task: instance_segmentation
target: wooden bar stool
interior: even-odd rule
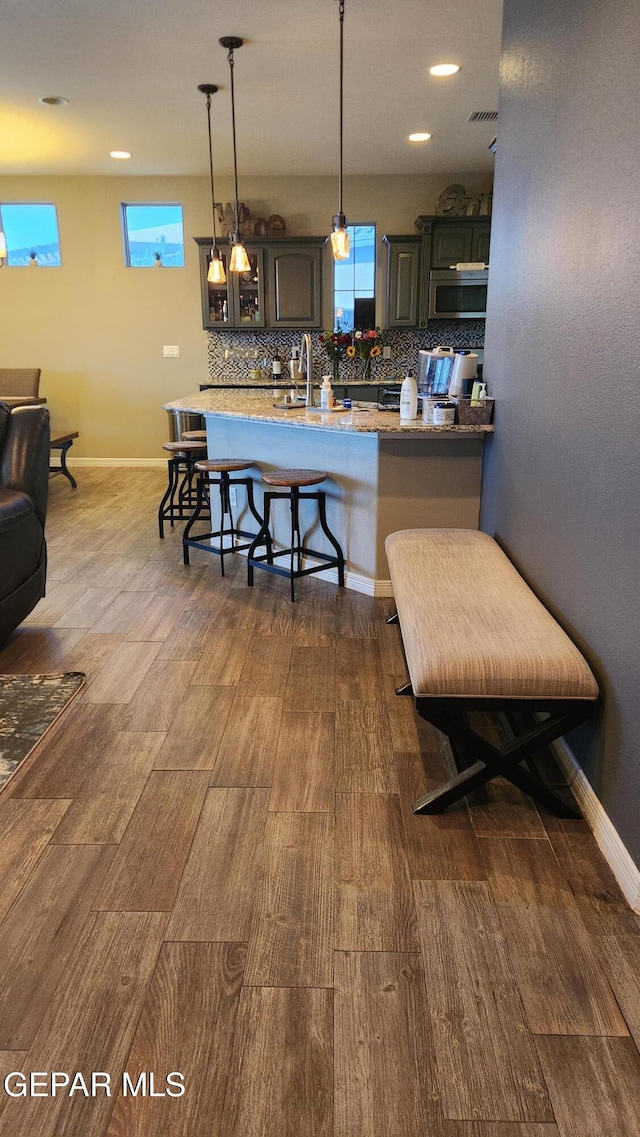
[[[182,439],[185,440],[206,442],[207,433],[205,429],[195,429],[195,430],[182,431]]]
[[[165,443],[162,448],[169,453],[168,466],[168,487],[158,509],[159,537],[164,539],[164,523],[167,519],[173,528],[176,520],[186,520],[196,505],[197,497],[193,482],[196,460],[206,457],[206,447],[203,442],[185,440]]]
[[[300,492],[301,487],[317,485],[325,481],[328,475],[322,471],[289,469],[262,473],[262,480],[267,486],[286,487],[288,492],[266,491],[264,495],[264,524],[248,552],[248,585],[253,587],[253,571],[255,566],[290,579],[291,601],[295,600],[294,583],[297,578],[315,573],[327,567],[338,567],[338,586],[344,587],[344,556],[340,545],[328,526],[326,516],[326,495],[324,491]],[[303,546],[300,530],[299,503],[303,500],[314,500],[318,502],[319,523],[326,537],[335,550],[335,557]],[[271,514],[271,502],[277,499],[289,500],[291,517],[291,547],[273,552],[269,527]],[[302,556],[311,557],[322,562],[314,567],[302,568]],[[290,556],[289,568],[284,568],[274,563],[276,557]],[[266,541],[269,537],[266,554],[256,557],[256,549]]]
[[[258,540],[264,528],[263,519],[256,509],[253,493],[253,480],[249,477],[230,477],[232,473],[248,470],[254,466],[254,461],[247,459],[223,459],[204,459],[194,462],[197,473],[197,500],[195,510],[184,530],[183,539],[183,559],[185,564],[189,564],[189,548],[194,547],[219,555],[221,564],[221,575],[224,576],[224,555],[263,544],[270,552],[271,540],[268,530],[263,539]],[[235,486],[246,486],[248,508],[258,523],[260,532],[256,534],[238,528],[234,521],[231,504],[230,488]],[[211,522],[214,514],[211,509],[210,486],[219,486],[221,512],[220,529],[191,537],[193,527],[206,509],[206,515]],[[224,537],[231,537],[231,544],[225,548]],[[238,538],[250,538],[243,543],[236,543]],[[219,545],[212,545],[209,541],[219,539]],[[225,528],[225,516],[230,521]],[[220,477],[211,477],[216,473]]]

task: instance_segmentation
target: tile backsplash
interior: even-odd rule
[[[473,349],[483,348],[485,323],[483,319],[449,321],[432,321],[427,329],[391,330],[384,333],[384,343],[391,347],[393,357],[389,360],[376,359],[372,365],[372,380],[382,382],[389,378],[405,375],[409,368],[417,370],[418,350],[434,348],[439,345]],[[261,329],[252,332],[224,331],[208,331],[208,371],[211,382],[249,382],[249,368],[256,366],[256,361],[242,358],[224,358],[225,349],[230,348],[258,352],[257,362],[261,364],[264,358],[271,359],[277,350],[284,365],[289,358],[291,346],[300,344],[301,332],[281,329]],[[315,380],[332,371],[326,354],[320,347],[320,332],[312,332]],[[342,361],[339,375],[346,380],[360,378],[361,364],[358,359]]]

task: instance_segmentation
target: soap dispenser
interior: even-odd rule
[[[417,383],[412,371],[409,371],[401,386],[400,397],[400,417],[401,421],[410,421],[417,419],[417,410],[418,400]]]
[[[320,390],[320,405],[322,409],[328,410],[333,407],[333,392],[331,384],[331,380],[329,376],[324,376]]]

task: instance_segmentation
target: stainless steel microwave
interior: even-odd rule
[[[432,270],[429,277],[429,303],[428,314],[430,319],[455,319],[484,318],[486,313],[488,269],[480,270]]]

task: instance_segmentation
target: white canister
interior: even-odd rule
[[[442,402],[442,397],[424,396],[422,400],[422,416],[424,424],[434,425],[434,409],[436,405]]]
[[[434,425],[445,426],[454,425],[455,419],[456,404],[452,402],[438,402],[434,405],[433,412],[433,421]]]

